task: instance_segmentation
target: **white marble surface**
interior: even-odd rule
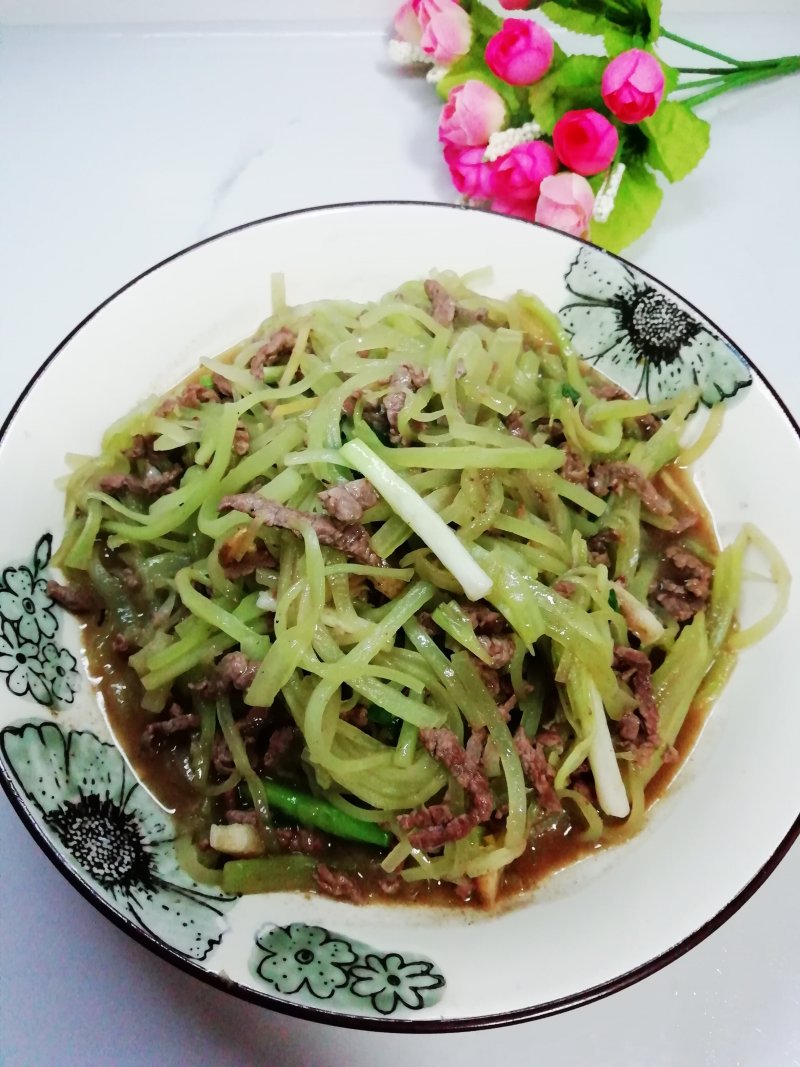
[[[272,213],[319,203],[363,199],[450,199],[435,143],[436,101],[425,84],[395,75],[384,61],[381,19],[340,22],[137,26],[6,29],[0,43],[0,354],[0,418],[38,364],[83,315],[129,278],[170,252],[227,226]],[[492,1058],[561,1065],[800,1065],[800,927],[796,920],[800,873],[800,849],[795,848],[755,897],[717,933],[674,965],[625,992],[570,1014],[506,1030],[444,1037],[394,1037],[337,1030],[284,1017],[235,1000],[182,974],[125,937],[80,898],[43,857],[3,799],[0,803],[0,1058],[7,1067],[266,1063],[289,1067],[458,1062],[470,1067]],[[761,86],[707,108],[714,134],[710,154],[689,181],[669,191],[656,227],[629,253],[638,263],[681,291],[724,327],[766,373],[795,413],[800,414],[797,280],[800,77],[791,82]],[[744,57],[800,51],[800,2],[789,0],[782,15],[714,17],[675,12],[670,28]],[[20,4],[0,2],[0,20],[19,21]],[[754,713],[769,739],[769,695]],[[735,835],[735,819],[748,817],[745,799],[722,832]],[[4,501],[3,522],[23,503]]]

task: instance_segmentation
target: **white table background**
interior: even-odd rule
[[[383,55],[389,1],[347,0],[328,23],[317,21],[326,4],[304,3],[302,13],[268,0],[167,0],[135,7],[141,26],[126,24],[133,6],[125,0],[0,0],[0,261],[0,420],[43,358],[84,314],[132,276],[182,246],[245,220],[323,202],[395,198],[449,200],[453,197],[436,146],[437,101],[429,86],[393,72]],[[0,804],[0,1060],[9,1067],[258,1064],[286,1067],[401,1067],[456,1062],[466,1067],[495,1061],[563,1065],[736,1065],[776,1067],[800,1063],[800,848],[796,846],[756,896],[716,934],[666,970],[609,999],[562,1016],[500,1031],[437,1037],[379,1035],[341,1030],[288,1018],[237,1000],[186,976],[124,936],[78,895],[44,858],[2,797]],[[629,253],[632,259],[684,293],[734,337],[799,415],[800,77],[734,94],[704,109],[713,124],[712,149],[695,174],[668,193],[655,226]],[[715,3],[666,2],[670,29],[746,58],[800,51],[800,1]],[[755,715],[770,729],[769,691]],[[3,524],[24,501],[2,501]],[[735,838],[735,822],[719,831]],[[536,967],[535,944],[526,948]]]

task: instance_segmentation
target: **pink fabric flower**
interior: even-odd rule
[[[570,234],[581,237],[586,235],[594,206],[594,197],[590,186],[585,178],[574,173],[563,171],[542,181],[535,214],[535,220]]]
[[[439,139],[442,143],[458,146],[486,145],[492,134],[499,131],[505,122],[506,114],[505,104],[497,92],[480,80],[469,80],[452,89],[442,112],[439,127]]]
[[[495,212],[529,221],[534,221],[537,207],[537,199],[532,199],[527,201],[521,200],[507,200],[496,198],[491,201],[490,206],[491,210]]]
[[[450,171],[451,178],[458,192],[467,197],[477,199],[490,199],[494,194],[494,163],[483,162],[484,146],[471,146],[462,148],[452,145],[444,145],[444,157]]]
[[[553,144],[558,157],[567,168],[581,175],[588,176],[596,174],[605,169],[611,164],[617,150],[619,140],[617,130],[610,121],[593,109],[567,111],[558,121],[553,131]]]
[[[558,169],[558,163],[554,150],[542,141],[534,141],[516,146],[496,161],[493,176],[494,201],[507,205],[514,202],[528,205],[532,211],[539,193],[540,184],[544,179],[555,174]],[[518,214],[515,212],[495,208],[493,203],[493,208],[507,214]]]
[[[611,112],[623,123],[635,124],[654,114],[664,95],[665,77],[660,64],[652,55],[639,49],[631,49],[616,56],[606,67],[602,76],[601,89],[603,100]]]
[[[406,0],[396,12],[393,22],[393,28],[398,39],[419,45],[422,35],[422,29],[412,0]]]
[[[510,84],[519,86],[530,85],[539,80],[548,70],[552,62],[554,50],[554,42],[547,30],[531,20],[510,18],[505,20],[500,31],[490,38],[485,48],[485,60],[490,69],[498,77]]]
[[[449,66],[469,50],[472,37],[472,29],[469,17],[455,0],[412,0],[412,5],[420,24],[422,32],[420,43],[422,50],[433,58],[438,65]]]

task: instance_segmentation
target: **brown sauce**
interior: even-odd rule
[[[191,826],[201,801],[189,780],[189,764],[185,747],[178,745],[149,749],[140,745],[143,730],[154,717],[140,706],[141,685],[135,672],[111,646],[111,634],[96,620],[83,623],[83,644],[89,673],[101,695],[111,731],[140,777],[181,825]],[[530,841],[524,853],[505,870],[498,895],[498,907],[510,906],[550,876],[599,848],[620,844],[633,835],[622,825],[609,825],[601,843],[584,841],[581,827],[562,816],[556,827]],[[380,866],[381,853],[373,848],[327,838],[320,860],[356,876],[366,901],[434,906],[479,906],[474,894],[465,901],[458,897],[450,883],[400,881],[395,894],[387,896],[380,884],[387,876]],[[697,701],[691,708],[675,743],[679,759],[662,767],[646,787],[645,798],[648,807],[663,795],[698,738],[710,708]],[[700,519],[691,532],[692,539],[714,555],[720,552],[710,515],[687,473],[674,465],[664,469]],[[675,496],[658,476],[655,483],[671,498]]]

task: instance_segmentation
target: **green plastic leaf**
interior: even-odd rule
[[[649,17],[650,23],[649,29],[647,33],[647,39],[652,42],[658,39],[661,31],[660,18],[661,18],[662,0],[644,0],[644,9]]]
[[[594,195],[596,196],[606,179],[608,174],[607,170],[586,178],[590,186]]]
[[[593,35],[602,35],[609,29],[613,28],[612,24],[599,12],[580,10],[570,7],[563,7],[557,2],[544,2],[539,9],[553,22],[558,25],[574,32]]]
[[[550,134],[559,118],[567,111],[592,107],[605,112],[600,89],[602,74],[608,61],[605,57],[582,55],[575,55],[567,58],[556,68],[530,88],[528,98],[533,116],[546,133]]]
[[[472,22],[473,32],[477,35],[487,39],[497,33],[502,27],[503,19],[495,13],[480,0],[463,0],[462,6],[470,16]]]
[[[656,55],[654,50],[651,46],[648,50],[653,54],[658,61],[665,76],[665,86],[664,95],[666,99],[676,88],[679,80],[679,71],[665,62],[660,57]]]
[[[603,33],[605,48],[608,56],[612,58],[630,49],[635,48],[644,49],[646,42],[640,35],[632,35],[627,31],[615,26],[612,26]]]
[[[660,0],[623,0],[614,4],[598,0],[551,0],[541,5],[542,12],[552,21],[558,25],[575,32],[605,37],[608,32],[619,31],[632,41],[638,38],[645,42],[656,40],[660,32]],[[631,44],[622,45],[622,38],[615,35],[611,39],[615,50],[609,54],[615,54],[635,45]]]
[[[591,222],[590,237],[593,242],[613,252],[619,252],[641,236],[649,228],[660,206],[663,194],[652,171],[639,160],[632,160],[626,167],[610,217],[605,223]]]
[[[665,100],[650,119],[645,120],[641,125],[650,142],[644,156],[650,165],[664,174],[670,182],[680,181],[690,173],[703,157],[709,146],[710,132],[709,124],[695,115],[686,104]]]

